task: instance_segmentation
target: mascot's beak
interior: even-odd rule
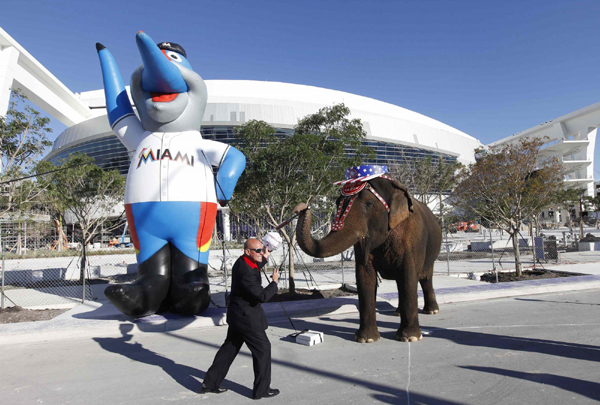
[[[142,89],[147,92],[171,94],[176,93],[183,93],[188,91],[188,87],[179,70],[163,53],[149,36],[140,30],[136,35],[136,42],[143,62],[142,81]]]

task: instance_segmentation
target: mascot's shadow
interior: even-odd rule
[[[122,336],[113,338],[93,338],[103,349],[109,352],[121,355],[131,360],[153,366],[159,367],[175,381],[185,388],[193,392],[200,393],[202,381],[205,376],[205,372],[176,362],[160,354],[146,348],[141,344],[137,342],[132,342],[134,336],[130,333],[133,329],[134,325],[130,324],[121,324],[120,329]],[[232,391],[245,396],[251,396],[251,389],[227,380],[224,385]]]
[[[133,336],[130,332],[132,331],[134,326],[131,324],[121,324],[120,329],[122,336],[114,338],[94,338],[94,340],[106,351],[122,355],[134,361],[160,367],[170,376],[182,386],[192,391],[197,392],[201,391],[201,382],[195,378],[204,379],[205,372],[177,363],[172,360],[150,350],[145,348],[142,344],[136,342],[132,342]]]

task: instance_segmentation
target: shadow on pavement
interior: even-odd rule
[[[421,329],[432,331],[426,338],[446,339],[461,345],[485,347],[537,353],[574,359],[600,362],[600,347],[589,345],[532,338],[501,335],[486,333],[453,329],[445,329],[421,325]],[[350,331],[354,334],[355,330],[345,327],[333,327],[329,325],[303,322],[303,327],[327,329],[327,333],[342,338],[347,338]],[[320,318],[330,323],[341,322],[359,324],[358,319],[346,319]],[[377,321],[378,327],[383,328],[395,329],[399,327],[399,323]],[[392,336],[395,341],[395,332],[383,332],[381,337]]]
[[[461,366],[461,368],[482,372],[490,373],[538,383],[546,385],[554,386],[563,390],[575,393],[600,402],[600,383],[593,382],[567,377],[544,373],[529,373],[490,367],[466,366]]]
[[[341,374],[341,373],[329,371],[295,362],[288,361],[272,358],[272,364],[282,367],[286,367],[308,375],[312,377],[317,376],[327,379],[347,382],[349,384],[358,385],[372,390],[375,392],[370,396],[375,400],[394,405],[415,404],[448,405],[460,405],[460,403],[447,400],[431,396],[413,393],[407,393],[406,389],[388,385],[381,384],[374,380],[368,380]],[[168,333],[171,337],[206,346],[215,348],[215,353],[219,346],[192,338],[175,334]],[[251,396],[251,389],[243,387],[238,390],[237,388],[231,388],[231,381],[225,380],[224,386],[241,395]],[[251,357],[250,353],[240,351],[238,356],[246,356]],[[286,390],[284,385],[282,391]],[[323,330],[320,324],[319,329]],[[306,402],[310,402],[309,397]]]
[[[142,344],[130,342],[133,337],[130,333],[133,329],[133,325],[129,324],[120,325],[122,336],[115,338],[93,338],[104,350],[124,356],[134,361],[162,368],[166,374],[167,374],[183,387],[195,393],[199,393],[201,389],[201,382],[195,378],[204,379],[205,372],[185,365],[179,364],[170,359],[143,347]],[[227,380],[224,386],[241,395],[248,396],[252,396],[252,390]]]
[[[513,298],[517,301],[538,302],[548,303],[550,302],[552,303],[569,304],[586,305],[591,306],[600,306],[600,304],[592,303],[578,302],[568,301],[548,300],[535,299],[521,298]]]
[[[432,331],[425,339],[437,338],[449,340],[460,345],[473,346],[536,353],[573,359],[600,362],[600,347],[590,345],[531,338],[510,336],[459,330],[434,328],[421,325],[422,329]],[[577,379],[544,373],[536,374],[493,368],[471,366],[462,368],[478,371],[498,374],[554,386],[588,397],[595,400],[600,400],[600,383],[591,382]],[[297,320],[297,328],[318,330],[341,339],[353,341],[356,329],[337,325],[335,323],[359,323],[358,319],[338,319],[321,317],[320,319],[328,323],[314,323]],[[394,329],[399,327],[399,323],[377,321],[379,328],[385,328]],[[398,403],[399,398],[383,396],[378,394],[376,399],[389,403]],[[395,340],[395,331],[381,332],[382,339]],[[439,404],[452,403],[439,400],[431,401],[424,397],[423,403]],[[418,395],[410,395],[414,403],[418,403]],[[404,345],[407,343],[398,343]]]
[[[395,405],[404,404],[412,404],[419,405],[423,404],[432,405],[460,405],[464,403],[460,402],[456,402],[434,397],[415,393],[410,393],[408,396],[406,392],[403,392],[402,395],[396,396],[392,395],[378,394],[373,394],[372,397],[373,399],[386,404],[391,404]]]
[[[590,345],[531,338],[500,335],[469,331],[464,331],[452,329],[443,329],[422,327],[433,331],[428,337],[433,338],[449,340],[461,345],[484,347],[545,354],[552,356],[583,360],[600,362],[600,347]]]

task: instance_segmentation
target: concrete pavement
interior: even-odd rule
[[[419,317],[424,340],[414,343],[401,343],[394,339],[399,322],[388,303],[383,301],[376,319],[382,340],[371,344],[358,344],[352,339],[360,321],[356,312],[294,319],[297,328],[319,330],[325,333],[324,342],[311,348],[293,343],[287,337],[294,330],[288,323],[272,324],[267,331],[272,347],[272,387],[282,390],[278,398],[267,400],[268,404],[295,404],[334,405],[338,404],[459,405],[591,405],[600,402],[600,323],[597,316],[600,299],[598,289],[442,305],[440,315]],[[244,345],[222,384],[230,391],[219,395],[199,393],[206,372],[225,337],[227,328],[183,329],[161,333],[132,333],[133,324],[122,323],[119,335],[70,340],[60,340],[0,346],[0,396],[2,405],[41,404],[132,404],[157,405],[166,403],[232,405],[250,403],[253,378],[251,355]]]
[[[98,301],[88,301],[49,321],[8,324],[0,325],[0,346],[20,343],[116,336],[120,336],[123,326],[129,327],[131,335],[146,333],[208,328],[225,324],[224,292],[213,293],[213,304],[202,316],[188,317],[167,313],[134,320],[124,315],[105,299],[102,293],[99,289],[96,293]],[[434,278],[434,285],[438,302],[441,306],[445,304],[558,292],[579,291],[591,289],[600,289],[600,263],[577,263],[562,265],[546,265],[545,269],[575,274],[578,276],[551,279],[491,284],[459,277],[462,275],[443,276],[436,274]],[[358,300],[356,296],[326,299],[264,304],[264,308],[270,324],[289,324],[298,319],[326,314],[333,315],[357,313]],[[383,280],[378,289],[378,308],[395,308],[398,303],[398,292],[394,281]],[[423,305],[422,296],[419,290],[419,307]],[[326,287],[323,283],[319,283],[321,288]],[[339,287],[339,283],[330,287]],[[215,290],[219,291],[218,282]]]

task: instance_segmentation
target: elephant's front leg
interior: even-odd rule
[[[397,286],[399,294],[399,304],[398,308],[400,312],[401,319],[400,326],[396,334],[396,338],[401,341],[406,342],[418,341],[422,339],[422,334],[420,330],[418,316],[418,279],[413,266],[405,265],[399,274],[397,281]]]
[[[355,336],[355,340],[361,343],[371,343],[380,339],[380,335],[378,331],[376,320],[376,302],[377,280],[375,271],[370,260],[365,264],[360,264],[357,257],[356,272],[356,276],[359,300],[359,305],[360,327]]]

